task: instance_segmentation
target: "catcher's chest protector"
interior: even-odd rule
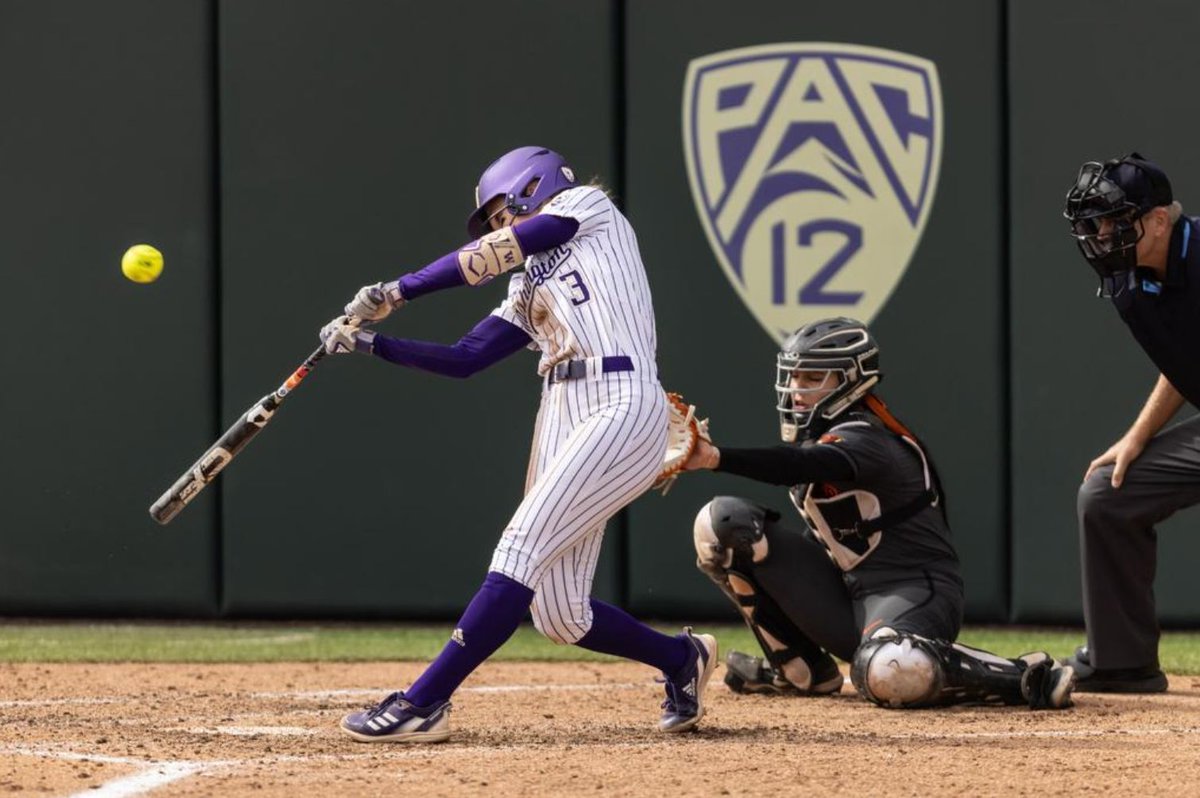
[[[844,571],[850,571],[859,565],[879,546],[886,528],[903,522],[938,501],[933,474],[926,456],[920,445],[909,436],[896,434],[898,438],[917,453],[923,473],[925,492],[906,504],[885,511],[878,496],[870,490],[853,486],[844,489],[827,482],[817,482],[793,487],[789,495],[801,516],[825,546],[832,560]],[[872,427],[868,421],[850,421],[830,429],[827,434],[853,427]]]

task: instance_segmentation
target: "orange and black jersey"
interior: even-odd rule
[[[756,449],[722,449],[718,471],[736,474],[767,483],[790,486],[792,500],[814,534],[824,543],[834,561],[856,582],[871,584],[911,579],[929,571],[961,586],[958,557],[953,544],[936,473],[918,440],[892,417],[882,403],[870,395],[867,402],[839,418],[835,426],[815,441]]]

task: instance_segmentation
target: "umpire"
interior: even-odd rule
[[[1164,692],[1169,684],[1157,661],[1159,633],[1153,588],[1156,565],[1156,524],[1182,508],[1200,503],[1200,416],[1163,429],[1185,401],[1200,407],[1200,261],[1199,218],[1184,216],[1165,173],[1154,163],[1135,153],[1103,163],[1085,163],[1067,196],[1065,212],[1080,250],[1101,279],[1098,294],[1109,298],[1161,375],[1133,425],[1117,442],[1090,463],[1077,496],[1087,642],[1066,662],[1077,670],[1077,691],[1145,693]]]

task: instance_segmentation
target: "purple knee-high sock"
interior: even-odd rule
[[[576,643],[581,647],[598,652],[616,655],[651,665],[671,677],[683,668],[692,649],[686,640],[663,634],[643,624],[621,609],[593,598],[590,602],[593,614],[592,628]]]
[[[451,639],[433,662],[405,693],[409,701],[422,708],[448,699],[467,676],[511,637],[527,613],[535,591],[498,572],[489,572],[481,587],[464,612]]]

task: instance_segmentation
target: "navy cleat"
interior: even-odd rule
[[[680,672],[665,682],[666,698],[661,707],[664,711],[659,723],[659,731],[671,733],[683,732],[694,728],[704,715],[704,694],[715,667],[718,651],[717,639],[710,635],[694,635],[690,627],[686,627],[682,635],[692,649],[687,663]]]
[[[448,700],[425,707],[416,706],[406,699],[403,692],[395,692],[388,696],[376,706],[346,715],[342,720],[340,726],[343,731],[359,742],[371,742],[432,743],[445,741],[450,735],[448,716],[452,705]]]

